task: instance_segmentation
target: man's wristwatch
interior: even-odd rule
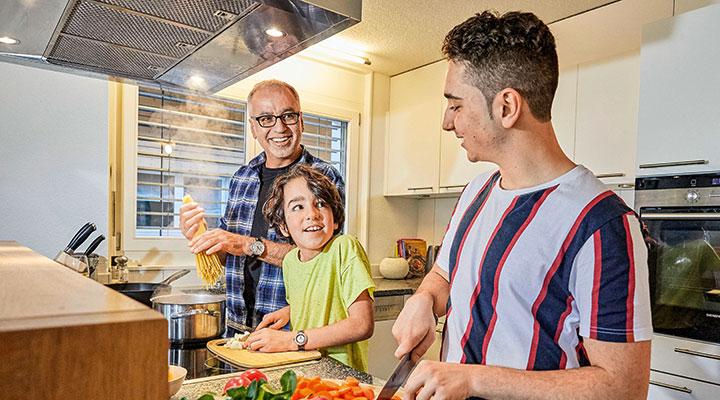
[[[306,343],[307,343],[307,335],[301,330],[299,330],[296,334],[294,339],[294,343],[298,346],[298,350],[300,351],[304,351]]]
[[[266,248],[264,242],[259,238],[255,238],[255,241],[250,244],[249,248],[252,256],[258,257],[262,256],[265,252]]]

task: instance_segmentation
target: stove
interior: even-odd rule
[[[207,341],[197,341],[190,343],[171,343],[168,352],[169,363],[183,367],[188,371],[186,379],[194,379],[231,373],[239,371],[239,369],[221,360],[207,349],[206,345]]]

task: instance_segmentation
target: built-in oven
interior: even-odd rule
[[[646,177],[636,179],[636,207],[643,225],[649,252],[648,260],[654,332],[685,338],[720,343],[720,172],[706,174]]]

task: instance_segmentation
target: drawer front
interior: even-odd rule
[[[702,342],[692,341],[664,335],[656,334],[653,339],[652,348],[651,369],[661,371],[710,382],[720,382],[720,346]]]
[[[382,297],[376,297],[374,301],[374,317],[375,321],[395,320],[404,306],[405,296],[384,296]]]
[[[720,398],[720,385],[715,385],[696,381],[662,373],[655,371],[651,371],[650,376],[650,382],[648,394],[648,400],[716,400]]]

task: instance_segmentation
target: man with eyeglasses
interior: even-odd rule
[[[183,235],[190,240],[189,246],[194,254],[204,251],[208,254],[218,253],[225,260],[227,292],[227,335],[255,327],[264,320],[263,325],[284,326],[289,322],[289,310],[287,306],[281,268],[283,258],[293,246],[280,234],[269,228],[262,214],[262,208],[267,198],[274,179],[287,171],[297,163],[308,163],[329,177],[337,186],[344,200],[344,182],[339,172],[328,163],[311,155],[301,144],[303,122],[298,93],[290,84],[277,80],[267,80],[256,84],[249,94],[247,99],[250,130],[264,151],[235,173],[230,184],[229,197],[225,214],[218,229],[211,230],[193,239],[195,233],[204,217],[204,210],[194,202],[181,207],[180,225]]]

